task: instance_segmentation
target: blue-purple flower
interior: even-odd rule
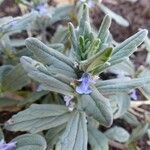
[[[40,4],[36,6],[35,10],[37,10],[38,11],[40,15],[44,15],[47,11],[46,5],[44,4]]]
[[[73,111],[75,104],[76,103],[72,102],[73,96],[71,95],[72,96],[65,95],[67,96],[64,96],[65,105],[68,107],[69,111]]]
[[[7,143],[3,140],[1,140],[0,143],[0,150],[15,150],[16,148],[16,143],[18,142],[13,142]]]
[[[92,91],[90,87],[90,84],[94,82],[91,77],[88,73],[83,73],[82,76],[78,81],[80,81],[81,82],[79,86],[76,87],[76,92],[80,94],[90,94]]]

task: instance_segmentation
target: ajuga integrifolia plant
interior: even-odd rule
[[[104,150],[108,150],[108,140],[110,139],[128,144],[132,138],[126,130],[120,127],[115,127],[111,128],[104,133],[97,129],[98,126],[104,126],[107,128],[113,124],[113,120],[122,117],[128,110],[130,106],[130,101],[129,92],[133,89],[150,83],[150,78],[135,78],[129,79],[119,78],[107,80],[103,80],[98,76],[112,67],[129,59],[129,57],[144,40],[147,34],[147,30],[142,29],[138,32],[123,42],[114,47],[111,41],[111,36],[109,32],[109,28],[111,23],[111,19],[107,14],[105,17],[101,25],[98,33],[93,32],[92,27],[91,29],[87,5],[84,3],[82,16],[80,20],[79,25],[75,28],[73,24],[69,23],[68,28],[71,45],[69,53],[66,55],[54,49],[49,47],[36,38],[28,38],[25,42],[26,47],[30,50],[34,57],[21,56],[20,61],[28,75],[32,79],[36,81],[40,84],[40,90],[54,92],[59,94],[60,101],[49,104],[35,104],[13,116],[12,118],[5,123],[5,129],[13,131],[26,131],[32,133],[37,133],[43,131],[48,130],[45,135],[48,145],[48,150],[52,149],[61,150],[88,150],[88,142],[93,150],[99,149]],[[113,136],[114,132],[124,135],[125,138],[121,137],[116,140]],[[118,99],[123,103],[120,105]],[[147,124],[143,127],[147,128]]]

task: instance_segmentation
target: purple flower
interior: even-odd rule
[[[6,144],[4,140],[1,140],[0,143],[0,150],[15,150],[16,148],[16,143],[18,142],[11,142]]]
[[[66,104],[67,108],[68,106],[69,111],[73,111],[75,104],[76,103],[72,102],[73,96],[72,95],[70,96],[66,96],[68,95],[64,96],[64,100]]]
[[[129,94],[132,100],[138,100],[138,96],[135,89],[130,90],[130,93]]]
[[[38,4],[40,5],[36,6],[36,8],[34,9],[38,11],[40,15],[44,15],[47,11],[46,6],[45,4]]]
[[[95,3],[93,0],[87,0],[89,1],[85,0],[80,0],[80,2],[87,2],[87,3],[89,7],[90,8],[94,7]]]
[[[93,81],[91,77],[88,73],[83,73],[82,76],[78,81],[82,82],[81,83],[80,85],[76,87],[76,92],[80,94],[89,94],[93,91],[90,89],[90,83],[93,83]]]

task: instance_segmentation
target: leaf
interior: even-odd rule
[[[4,107],[8,107],[16,105],[19,101],[17,101],[17,100],[5,97],[0,97],[0,109]]]
[[[43,96],[49,93],[49,91],[43,91],[37,92],[38,91],[34,92],[27,97],[23,100],[19,102],[18,102],[17,106],[22,106],[28,104],[30,104],[31,102],[31,104],[38,100]]]
[[[35,80],[41,84],[44,88],[44,90],[57,92],[60,93],[68,95],[73,94],[73,89],[70,85],[70,80],[67,79],[70,79],[66,77],[62,79],[62,75],[60,74],[56,74],[52,72],[49,72],[47,68],[42,64],[41,63],[34,60],[28,57],[24,56],[20,58],[20,60],[23,65],[24,69],[27,71],[29,76],[34,80]]]
[[[79,96],[79,100],[80,99],[83,110],[89,115],[87,116],[91,116],[98,121],[99,121],[99,123],[105,126],[110,126],[112,124],[113,118],[113,113],[110,105],[109,100],[102,95],[94,88],[91,89],[93,90],[91,94],[92,95],[83,95]]]
[[[50,129],[48,130],[45,136],[47,143],[47,150],[53,150],[55,145],[64,131],[66,126],[66,124],[64,124]]]
[[[96,54],[92,57],[84,61],[81,61],[80,65],[79,67],[88,72],[92,72],[93,70],[93,73],[96,69],[96,71],[99,70],[100,66],[104,65],[104,63],[106,63],[109,59],[111,55],[112,51],[112,48],[109,48],[105,49],[102,53],[101,51]]]
[[[128,144],[136,141],[142,137],[147,131],[149,124],[147,123],[142,123],[139,125],[134,129],[133,130],[128,141]]]
[[[115,126],[111,128],[106,131],[105,134],[109,139],[122,143],[123,143],[127,142],[130,136],[130,135],[124,128],[116,126]]]
[[[111,23],[111,19],[109,15],[106,15],[103,20],[100,27],[98,34],[98,38],[100,39],[102,43],[105,43],[108,37],[109,30]]]
[[[148,30],[143,29],[141,30],[132,36],[127,39],[123,42],[114,48],[112,58],[110,61],[110,63],[113,61],[121,58],[130,56],[136,49],[137,47],[138,46],[143,42],[146,37],[148,32],[146,31]]]
[[[0,142],[3,138],[4,140],[4,135],[2,130],[0,126]]]
[[[28,131],[32,133],[35,133],[48,129],[58,126],[67,122],[70,116],[70,113],[69,113],[67,108],[61,105],[56,105],[50,104],[52,105],[46,104],[37,105],[39,104],[33,104],[32,106],[27,109],[23,111],[22,111],[15,115],[9,120],[5,123],[5,127],[7,130],[14,131]]]
[[[8,33],[12,33],[17,32],[28,29],[30,26],[31,28],[31,24],[35,19],[38,14],[37,12],[33,11],[33,12],[23,15],[25,16],[19,17],[15,17],[14,19],[8,20],[10,21],[3,24],[0,26],[0,30],[2,34],[3,35]]]
[[[48,65],[48,66],[52,64],[59,68],[63,67],[66,70],[70,70],[68,71],[74,72],[73,67],[74,69],[74,64],[71,59],[70,59],[61,53],[49,47],[48,47],[40,41],[38,39],[34,38],[28,38],[25,43],[28,49],[40,60],[43,64]]]
[[[140,122],[138,120],[135,115],[134,115],[129,112],[125,113],[122,117],[122,119],[123,119],[128,123],[133,126],[136,126],[140,124]]]
[[[114,117],[114,119],[119,118],[125,114],[128,110],[130,106],[130,97],[127,93],[123,93],[119,92],[121,93],[115,93],[117,94],[108,98],[112,99],[112,101],[115,101],[116,105],[117,108],[115,108]]]
[[[3,92],[8,91],[16,91],[20,89],[30,83],[30,80],[21,64],[19,64],[16,66],[11,70],[3,77],[2,84],[2,90]]]
[[[109,93],[124,92],[129,92],[129,90],[140,87],[144,86],[148,84],[149,84],[150,80],[150,78],[148,77],[144,78],[142,78],[128,79],[124,78],[126,79],[112,79],[103,81],[101,80],[97,81],[96,84],[97,89],[103,93],[104,91],[104,93],[108,93],[111,94]]]
[[[45,140],[44,137],[40,136],[42,135],[34,134],[26,134],[19,136],[13,139],[12,142],[17,142],[16,146],[16,150],[46,150],[47,145]]]
[[[87,124],[86,117],[85,113],[81,112],[74,112],[70,118],[70,120],[69,120],[65,131],[62,136],[61,136],[59,141],[56,146],[56,150],[87,150],[87,137],[88,139],[87,130]]]
[[[129,22],[121,16],[115,13],[105,6],[106,5],[100,4],[100,7],[102,11],[106,14],[107,14],[113,19],[120,25],[126,27],[130,26],[129,25]]]
[[[88,125],[88,137],[89,143],[91,146],[92,150],[109,150],[108,141],[107,137],[104,135],[106,134],[104,134],[95,128],[93,127],[89,124]]]

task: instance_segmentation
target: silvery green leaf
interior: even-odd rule
[[[147,131],[149,124],[147,123],[142,123],[140,124],[134,129],[133,130],[128,141],[128,143],[131,143],[136,141],[144,135]]]
[[[61,53],[53,49],[48,47],[40,41],[38,39],[34,38],[28,38],[25,43],[27,47],[43,64],[48,65],[52,65],[52,63],[55,67],[60,68],[64,67],[63,68],[63,69],[71,72],[74,72],[73,68],[74,66],[74,64],[71,59],[70,59]]]
[[[147,131],[148,137],[150,140],[150,127]]]
[[[2,130],[0,126],[0,142],[3,138],[4,140],[4,135]]]
[[[17,32],[28,29],[31,24],[35,19],[37,15],[37,12],[34,11],[28,14],[25,14],[25,15],[21,17],[17,17],[13,19],[8,22],[1,25],[0,27],[0,31],[3,35],[7,33],[12,33]]]
[[[145,29],[141,29],[141,30],[132,36],[127,39],[123,42],[114,48],[112,58],[110,61],[110,63],[113,62],[113,61],[121,58],[130,56],[142,42],[143,42],[147,35],[148,31]]]
[[[68,122],[66,129],[63,134],[60,138],[60,139],[56,145],[56,150],[87,150],[87,137],[88,139],[87,130],[87,125],[86,114],[82,112],[73,112],[72,116],[70,116],[70,120]]]
[[[19,102],[18,102],[17,106],[22,106],[27,104],[31,104],[38,100],[43,96],[49,93],[49,91],[38,91],[40,92],[37,91],[35,92],[34,92],[27,97],[23,100]]]
[[[121,93],[116,93],[116,94],[108,98],[110,99],[116,103],[116,109],[115,107],[114,117],[115,119],[120,117],[124,115],[128,110],[130,106],[130,97],[127,93],[123,93],[119,92]]]
[[[68,37],[67,38],[68,34],[68,28],[65,27],[61,25],[59,26],[58,27],[56,31],[51,39],[51,43],[64,43]]]
[[[88,137],[89,143],[92,149],[93,150],[109,150],[108,141],[107,137],[104,135],[106,134],[104,134],[100,131],[93,127],[89,124],[88,125]]]
[[[47,47],[50,47],[61,52],[63,52],[65,47],[64,48],[64,44],[60,43],[52,43],[47,45],[49,46]]]
[[[2,84],[2,90],[3,92],[8,91],[15,91],[20,89],[30,83],[30,80],[26,73],[21,64],[16,65],[18,66],[13,67],[13,69],[12,69],[3,77]]]
[[[68,112],[68,109],[64,106],[63,105],[45,104],[37,105],[39,104],[33,104],[32,106],[27,109],[23,111],[22,111],[15,115],[5,123],[5,127],[7,130],[14,131],[28,131],[32,133],[35,133],[48,129],[58,126],[67,122],[70,116],[70,112]]]
[[[35,80],[41,84],[42,84],[43,88],[44,87],[46,88],[43,90],[48,90],[64,94],[68,95],[72,94],[74,90],[73,89],[70,85],[70,80],[66,78],[62,75],[56,74],[52,72],[49,72],[47,68],[42,64],[41,63],[34,60],[28,57],[23,56],[20,60],[23,65],[24,69],[27,71],[29,76],[34,80]],[[64,78],[61,77],[63,76]]]
[[[110,93],[123,92],[129,92],[129,90],[139,87],[145,86],[146,85],[150,83],[150,79],[149,77],[143,78],[144,77],[140,78],[131,79],[127,78],[117,79],[106,80],[104,81],[100,80],[96,82],[96,86],[98,90],[105,93],[109,93],[110,95]]]
[[[109,15],[106,15],[103,20],[100,27],[98,34],[98,38],[100,39],[102,43],[105,43],[108,37],[109,32],[109,28],[111,24],[111,19]]]
[[[56,23],[57,21],[64,20],[69,20],[70,19],[69,15],[73,9],[74,8],[73,5],[64,5],[62,6],[58,6],[53,10],[52,15],[50,22],[52,24]]]
[[[79,25],[78,34],[83,35],[88,33],[90,32],[86,30],[87,28],[86,29],[87,24],[86,23],[90,22],[89,19],[89,12],[88,5],[87,4],[83,4],[82,8],[83,6],[82,10],[83,8],[82,12],[83,10],[82,15],[80,19]]]
[[[116,126],[115,126],[111,128],[106,131],[105,134],[109,139],[122,143],[123,143],[127,142],[130,136],[130,135],[124,128]]]
[[[45,136],[47,143],[47,150],[53,150],[54,148],[54,146],[57,142],[64,131],[66,126],[66,124],[62,125],[52,128],[48,130]]]
[[[0,97],[0,111],[1,109],[1,108],[6,107],[8,107],[18,105],[16,104],[20,101],[17,101],[14,99],[4,97]]]
[[[109,59],[112,53],[112,48],[108,48],[106,49],[102,52],[99,52],[92,57],[84,61],[82,61],[79,67],[88,72],[92,72],[93,70],[93,73],[98,74],[97,72],[99,72],[99,68],[105,64],[103,63],[106,63]]]
[[[45,140],[44,137],[40,136],[42,135],[34,134],[23,134],[25,135],[21,135],[13,139],[12,142],[17,142],[16,146],[16,150],[46,150],[47,145]]]
[[[138,76],[140,78],[141,77],[142,78],[146,78],[150,76],[150,72],[149,68],[145,68]],[[150,88],[149,84],[142,84],[144,85],[140,88],[142,88],[144,93],[149,97],[150,95]]]
[[[112,11],[104,5],[102,4],[100,4],[100,7],[102,11],[106,14],[107,14],[120,25],[126,27],[130,26],[129,25],[129,22],[121,16]]]
[[[4,77],[13,67],[12,65],[4,65],[0,67],[0,83],[1,83]]]
[[[106,98],[94,88],[91,89],[93,90],[92,93],[89,95],[83,95],[79,96],[79,98],[81,102],[82,107],[86,113],[90,116],[91,116],[98,121],[99,121],[99,123],[105,126],[110,126],[112,124],[113,118],[113,114],[110,104],[109,100]]]
[[[132,62],[131,63],[130,59],[128,59],[124,61],[109,68],[108,70],[111,72],[115,73],[117,75],[121,75],[122,73],[122,75],[134,77],[135,73],[134,66]]]
[[[136,126],[140,124],[140,122],[138,120],[135,115],[134,115],[129,112],[125,113],[122,117],[122,119],[123,119],[128,123],[133,126]]]

